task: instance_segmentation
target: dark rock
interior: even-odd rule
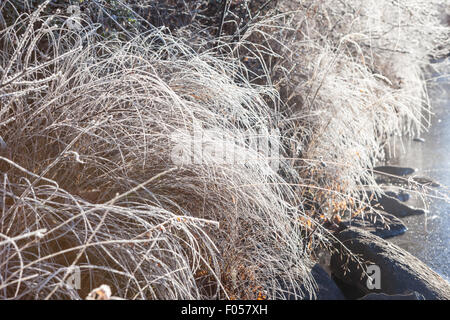
[[[398,183],[399,181],[399,179],[395,177],[382,176],[380,175],[375,178],[375,182],[379,185],[385,184]],[[367,185],[367,182],[366,183]]]
[[[343,294],[339,288],[324,269],[319,264],[315,264],[311,271],[313,277],[317,285],[316,296],[315,300],[344,300],[345,298]],[[305,296],[305,300],[314,299],[307,294]]]
[[[382,211],[376,210],[372,210],[374,211],[364,213],[357,216],[353,218],[349,221],[345,221],[341,223],[343,225],[347,227],[353,226],[356,227],[361,228],[373,234],[385,239],[400,235],[404,233],[408,230],[405,224],[401,220],[394,216],[388,213]]]
[[[385,191],[385,194],[391,197],[395,198],[400,201],[405,202],[409,200],[410,196],[408,193],[398,193],[391,191]]]
[[[406,193],[402,188],[394,186],[387,186],[382,188],[385,194],[392,197],[404,202],[408,201],[410,198],[410,194]]]
[[[359,299],[360,300],[425,300],[424,296],[419,293],[415,291],[412,291],[414,292],[404,294],[400,294],[390,295],[382,293],[371,293]]]
[[[354,260],[350,259],[340,244],[336,244],[341,253],[336,253],[332,255],[330,267],[333,275],[348,286],[354,288],[356,292],[359,292],[359,298],[369,293],[384,293],[389,295],[402,294],[413,291],[420,293],[426,299],[450,299],[450,284],[444,279],[418,259],[399,247],[368,232],[354,227],[351,227],[336,234],[337,239],[354,255],[357,255],[364,264],[359,264]],[[369,265],[374,265],[379,268],[379,288],[369,289],[368,282],[368,275],[361,270],[363,269],[374,277],[376,276],[367,269]]]
[[[365,295],[366,293],[367,292],[363,292],[358,288],[352,284],[351,283],[347,283],[343,281],[339,278],[335,276],[332,273],[331,277],[332,279],[337,285],[341,290],[347,300],[353,300],[358,299]]]
[[[414,176],[416,177],[412,177],[413,181],[414,181],[420,184],[427,186],[435,187],[439,187],[441,186],[439,183],[428,177]]]
[[[317,284],[316,288],[315,295],[307,290],[303,285],[300,289],[303,294],[305,300],[344,300],[345,297],[339,288],[324,269],[317,263],[313,267],[311,270],[311,274]],[[278,300],[294,300],[299,299],[292,292],[292,290],[285,289],[283,294],[279,296]],[[290,287],[286,283],[282,283],[282,287]]]
[[[413,139],[413,141],[418,142],[424,143],[425,141],[425,139],[423,138],[417,137]]]
[[[383,210],[397,217],[404,217],[414,215],[420,215],[425,213],[425,210],[412,207],[407,205],[403,203],[397,199],[388,195],[382,195],[379,195],[370,202],[372,206],[379,204]]]
[[[416,170],[412,168],[407,167],[395,166],[378,166],[373,169],[376,173],[381,172],[379,173],[384,173],[397,176],[405,176],[414,173]]]

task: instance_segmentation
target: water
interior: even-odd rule
[[[450,76],[442,76],[450,73],[450,59],[447,59],[445,69],[439,78],[429,84],[429,92],[433,109],[432,125],[428,132],[423,133],[424,143],[414,141],[410,138],[403,138],[404,148],[397,146],[396,156],[389,160],[389,164],[395,164],[417,168],[417,175],[430,177],[447,187],[436,188],[436,190],[449,194],[450,178]],[[408,251],[421,260],[445,278],[450,281],[450,203],[441,200],[428,201],[429,211],[428,215],[406,217],[402,219],[409,229],[404,235],[391,239],[391,241]],[[424,202],[418,198],[413,198],[406,203],[423,208]],[[439,76],[437,73],[432,76]]]

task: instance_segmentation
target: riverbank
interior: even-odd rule
[[[67,0],[45,1],[5,2],[0,9],[0,126],[1,130],[0,149],[0,299],[81,299],[101,296],[128,299],[276,299],[288,296],[298,300],[314,295],[316,282],[313,267],[323,251],[330,256],[329,272],[338,275],[355,265],[331,262],[344,255],[365,271],[369,267],[357,258],[359,243],[378,242],[377,249],[403,259],[395,262],[378,261],[383,283],[390,283],[394,276],[431,281],[425,287],[414,281],[414,286],[424,298],[447,298],[445,285],[438,286],[440,278],[412,257],[388,246],[383,238],[405,232],[402,216],[424,212],[419,208],[412,209],[382,191],[377,181],[381,169],[374,164],[385,156],[381,146],[389,136],[421,133],[422,116],[431,110],[422,72],[430,57],[437,58],[448,53],[449,28],[441,25],[442,2],[438,0],[404,0],[401,5],[388,0],[184,1],[182,6],[168,0],[140,2],[81,1],[67,8]],[[369,232],[364,234],[351,231],[356,223]],[[356,244],[347,248],[346,240]]]
[[[375,223],[373,217],[366,217],[368,222],[361,223],[357,220],[352,223],[358,229],[349,230],[352,236],[344,236],[341,231],[338,236],[340,240],[347,240],[344,245],[351,246],[364,256],[365,261],[370,260],[369,265],[383,277],[374,280],[379,282],[379,288],[370,287],[367,276],[359,279],[361,272],[354,265],[351,271],[345,275],[340,267],[346,262],[337,256],[322,261],[322,267],[328,271],[329,277],[317,277],[323,292],[318,295],[318,299],[349,299],[416,300],[433,299],[437,297],[422,295],[429,290],[409,281],[409,276],[402,277],[407,264],[411,270],[417,270],[415,278],[421,278],[423,282],[430,282],[430,277],[436,280],[435,289],[443,288],[441,299],[449,299],[448,285],[450,277],[449,269],[450,263],[450,204],[449,199],[450,171],[450,77],[450,58],[440,61],[438,68],[439,72],[429,73],[428,87],[432,109],[430,128],[418,137],[393,137],[388,145],[386,162],[378,169],[389,174],[390,178],[380,176],[384,191],[401,203],[414,208],[423,208],[423,214],[400,214],[401,207],[388,206],[381,200],[382,209],[389,208],[389,213],[402,217],[396,222],[388,221],[389,230],[381,223]],[[414,183],[414,177],[420,177],[430,181],[424,191]],[[388,240],[397,246],[394,250],[379,238],[364,234],[363,229]],[[385,246],[385,249],[374,249],[374,246]],[[397,173],[400,178],[392,179]],[[365,243],[364,236],[369,240]]]
[[[448,202],[450,179],[450,130],[450,62],[448,58],[441,62],[440,73],[430,73],[430,80],[428,85],[433,114],[431,118],[431,128],[420,136],[424,141],[415,141],[409,138],[403,140],[404,149],[397,144],[396,153],[388,162],[392,164],[400,164],[408,167],[417,168],[415,175],[427,176],[440,183],[442,187],[436,188],[436,192],[431,192],[431,196],[447,197],[447,201],[442,199],[425,198],[425,202],[417,196],[406,202],[413,206],[426,207],[428,211],[427,215],[419,216],[413,216],[403,219],[409,230],[404,236],[393,238],[391,241],[416,256],[448,280],[450,279],[450,206]]]

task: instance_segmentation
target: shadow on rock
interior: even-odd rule
[[[300,290],[303,294],[305,300],[345,300],[345,297],[340,289],[323,268],[317,263],[313,267],[311,270],[311,274],[316,284],[315,288],[315,292],[309,292],[306,288],[302,286]],[[276,300],[297,300],[296,295],[294,295],[288,285],[279,281],[282,286],[285,287],[285,292],[280,295]]]
[[[396,217],[401,218],[413,215],[420,215],[425,213],[425,209],[415,208],[407,205],[395,198],[385,194],[377,195],[371,202],[371,206],[375,206],[379,205],[383,210],[392,215]]]
[[[407,167],[395,166],[377,166],[379,167],[374,167],[373,171],[376,173],[383,173],[396,176],[400,176],[400,177],[409,175],[415,172],[416,170],[412,168]]]
[[[398,218],[388,213],[384,212],[380,210],[374,210],[363,214],[361,214],[355,217],[348,221],[343,221],[340,225],[346,228],[351,227],[351,226],[360,228],[384,239],[390,238],[396,236],[403,234],[408,230],[405,224]]]

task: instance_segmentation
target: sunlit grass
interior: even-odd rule
[[[0,226],[0,297],[5,299],[44,298],[85,298],[92,289],[104,284],[110,285],[113,296],[130,299],[256,299],[280,297],[286,289],[301,298],[300,286],[314,288],[309,272],[313,259],[311,253],[320,246],[328,246],[333,236],[321,224],[325,221],[338,222],[348,213],[360,213],[368,204],[358,198],[362,185],[378,191],[371,168],[383,154],[383,144],[390,135],[419,132],[430,111],[421,71],[426,54],[440,54],[435,45],[448,31],[439,25],[434,2],[410,0],[396,5],[388,1],[354,1],[339,2],[281,1],[276,12],[255,21],[238,42],[232,43],[228,35],[213,40],[223,48],[191,42],[179,34],[196,34],[196,27],[173,34],[158,28],[125,40],[100,38],[88,24],[81,31],[51,24],[52,19],[37,11],[31,16],[21,15],[14,24],[0,31],[0,104],[1,136],[7,146],[1,149]],[[200,163],[177,165],[171,157],[175,146],[188,153],[195,132],[204,134],[217,129],[232,147],[235,156],[253,161],[227,163],[205,154]],[[269,160],[241,143],[247,137],[268,133],[277,128],[280,142],[280,168],[271,168]],[[81,270],[81,291],[65,285],[75,265]],[[223,143],[212,138],[209,144]]]

